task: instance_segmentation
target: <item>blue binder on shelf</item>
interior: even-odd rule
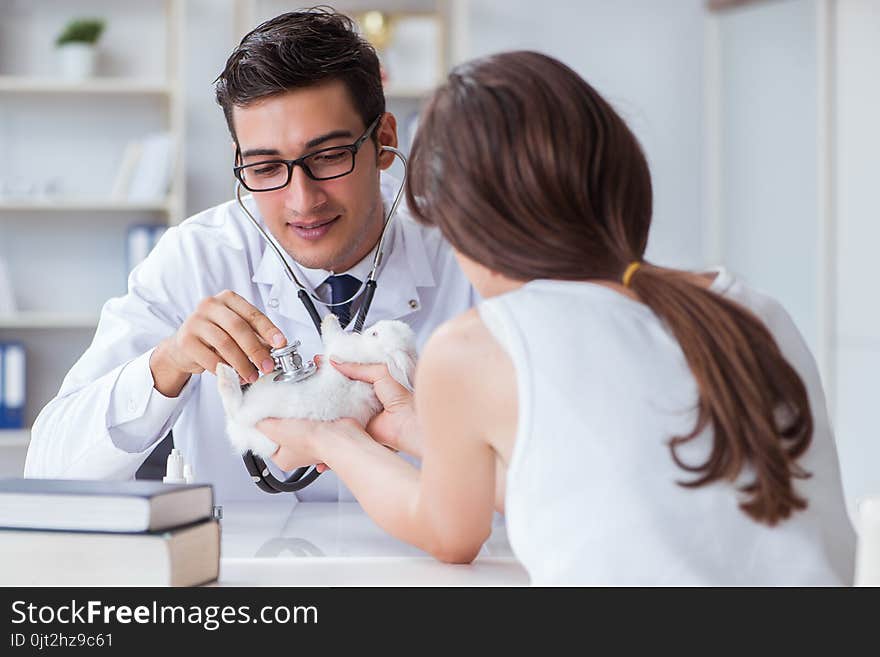
[[[19,342],[2,342],[0,346],[0,429],[20,429],[24,427],[24,414],[26,398],[26,359],[24,345]]]
[[[128,227],[127,235],[127,271],[129,273],[148,256],[158,241],[167,229],[167,225],[143,224],[135,224]]]

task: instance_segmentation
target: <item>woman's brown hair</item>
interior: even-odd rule
[[[814,425],[805,386],[762,322],[745,308],[694,282],[694,275],[643,262],[652,213],[652,189],[648,165],[638,141],[618,114],[588,83],[561,62],[534,52],[507,52],[456,67],[425,108],[412,151],[407,201],[419,222],[436,225],[458,252],[512,279],[619,280],[631,262],[643,263],[629,283],[632,291],[665,323],[680,345],[700,390],[697,423],[690,433],[669,439],[672,460],[696,478],[679,484],[695,488],[721,479],[735,481],[747,465],[755,480],[742,486],[741,509],[756,521],[772,525],[807,505],[793,487],[793,479],[808,476],[795,462],[810,444]],[[710,456],[700,465],[683,463],[676,448],[700,435],[710,422],[715,434]]]

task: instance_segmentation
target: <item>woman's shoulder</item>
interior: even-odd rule
[[[513,361],[484,323],[477,308],[471,309],[440,326],[430,338],[419,360],[416,377],[416,391],[423,401],[435,407],[443,407],[447,423],[467,426],[472,435],[479,436],[496,449],[509,453],[509,449],[498,444],[499,436],[506,436],[505,431],[515,420],[517,399],[516,372]],[[512,437],[514,429],[510,429],[508,437]]]
[[[484,359],[493,350],[500,347],[481,317],[477,307],[473,307],[463,313],[447,321],[438,327],[427,342],[421,358],[438,367],[445,366],[454,369],[462,367],[469,369],[473,364]]]
[[[513,373],[513,366],[505,351],[484,323],[476,306],[442,324],[431,336],[425,346],[419,360],[419,377],[433,382],[444,387],[452,387],[463,394],[478,397],[498,380]]]

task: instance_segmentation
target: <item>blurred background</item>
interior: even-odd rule
[[[457,62],[502,50],[531,48],[560,58],[591,82],[627,120],[646,149],[654,179],[656,215],[647,258],[657,263],[693,269],[722,264],[784,302],[817,358],[836,432],[848,499],[880,491],[880,450],[872,407],[880,401],[873,378],[880,369],[880,305],[871,283],[874,237],[880,237],[876,197],[880,136],[880,0],[516,0],[344,0],[332,6],[353,16],[381,54],[390,111],[397,115],[405,150],[417,128],[418,110],[432,89]],[[91,341],[103,302],[125,292],[127,272],[146,255],[164,227],[233,197],[232,152],[222,113],[214,101],[212,84],[239,38],[260,21],[298,6],[275,0],[0,0],[0,341],[3,355],[0,380],[0,475],[20,475],[32,421],[58,389],[63,376]]]

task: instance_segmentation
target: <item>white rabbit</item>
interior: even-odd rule
[[[267,417],[288,418],[293,417],[318,420],[333,420],[348,416],[365,425],[382,407],[369,383],[349,380],[329,363],[325,362],[313,376],[296,383],[273,382],[274,373],[262,376],[246,390],[242,391],[236,371],[226,364],[219,364],[216,371],[219,392],[227,418],[227,432],[233,446],[240,455],[248,450],[266,460],[275,452],[277,445],[255,428],[256,423]],[[372,363],[385,363],[396,380],[410,388],[415,366],[415,343],[413,331],[406,323],[394,320],[379,321],[361,334],[343,332],[335,315],[327,315],[321,324],[325,361],[331,358],[339,362]]]

